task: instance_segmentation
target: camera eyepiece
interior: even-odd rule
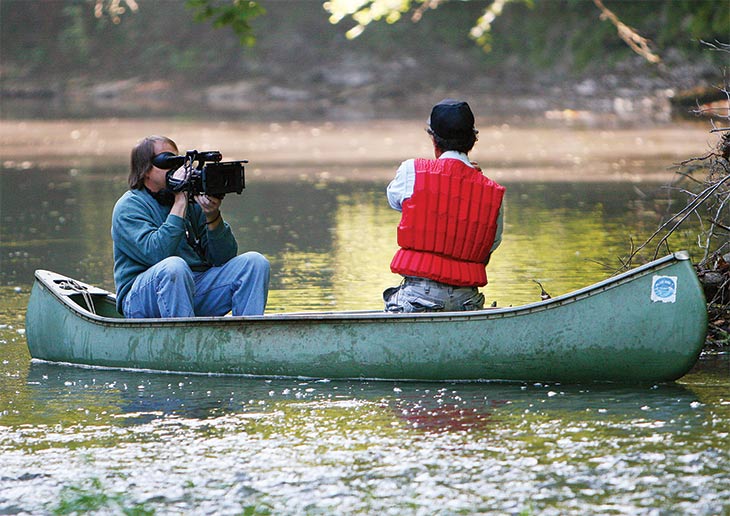
[[[178,156],[173,153],[168,151],[155,155],[152,159],[152,165],[160,169],[165,170],[169,170],[176,169],[182,166],[184,163],[185,158],[182,156]]]

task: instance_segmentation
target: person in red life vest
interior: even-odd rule
[[[435,159],[410,159],[401,164],[387,189],[387,198],[391,207],[403,213],[396,232],[399,248],[391,262],[391,271],[404,277],[401,285],[384,290],[385,310],[391,312],[461,311],[483,309],[484,297],[477,288],[487,284],[486,266],[492,253],[501,242],[503,219],[502,201],[505,188],[483,175],[477,164],[470,161],[468,155],[477,140],[478,131],[474,128],[474,116],[467,102],[446,98],[433,107],[427,129],[433,143]]]

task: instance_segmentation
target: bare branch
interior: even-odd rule
[[[616,27],[619,37],[627,43],[630,48],[650,62],[655,64],[661,62],[661,58],[650,50],[649,40],[639,35],[635,30],[621,22],[619,18],[611,11],[605,7],[601,0],[593,0],[595,4],[601,12],[601,19],[607,19]]]
[[[425,0],[414,12],[411,18],[412,22],[416,22],[420,21],[426,11],[436,9],[445,0]]]
[[[730,180],[730,174],[722,179],[714,183],[699,194],[672,218],[660,226],[643,244],[632,250],[626,262],[630,263],[632,258],[664,231],[666,231],[659,241],[655,249],[654,257],[658,256],[660,248],[663,244],[668,245],[667,240],[680,225],[695,212],[695,210],[709,198],[724,184]],[[666,230],[673,222],[675,222],[670,229]]]
[[[717,40],[713,43],[702,40],[700,42],[714,51],[730,52],[730,44],[723,43],[718,41]]]

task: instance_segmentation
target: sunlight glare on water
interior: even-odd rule
[[[690,386],[673,385],[638,388],[595,386],[400,383],[261,380],[98,371],[33,364],[29,375],[34,425],[20,423],[28,414],[0,419],[0,448],[5,466],[1,481],[5,507],[23,507],[31,511],[50,510],[59,493],[70,500],[82,494],[109,497],[121,507],[187,512],[237,514],[249,506],[285,514],[317,512],[364,513],[427,513],[438,507],[441,512],[495,511],[500,513],[581,514],[585,511],[627,513],[664,509],[682,513],[709,514],[728,503],[730,488],[723,470],[728,458],[728,408],[718,415]]]

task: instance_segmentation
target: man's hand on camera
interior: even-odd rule
[[[202,195],[196,195],[194,198],[196,202],[200,205],[204,214],[205,214],[207,227],[211,230],[215,228],[220,222],[222,218],[220,211],[221,199],[214,196]]]
[[[187,176],[187,172],[183,166],[171,173],[168,171],[166,179],[167,187],[177,194],[185,190]]]
[[[185,179],[187,175],[186,171],[185,166],[181,166],[173,173],[172,177],[177,180],[183,180]]]

